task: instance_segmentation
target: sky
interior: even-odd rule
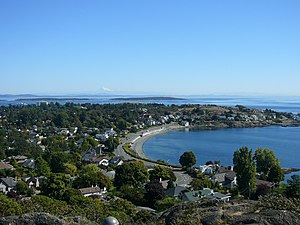
[[[80,0],[25,0],[2,0],[0,4],[0,94],[44,94],[121,93],[140,94],[145,93],[179,95],[221,94],[272,95],[300,96],[300,0],[253,0],[249,1],[233,0],[188,0],[153,0],[149,1],[117,0]]]

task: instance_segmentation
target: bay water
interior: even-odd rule
[[[274,151],[276,156],[280,159],[281,165],[283,167],[294,168],[300,168],[300,127],[292,127],[270,126],[271,127],[248,128],[228,128],[213,130],[176,130],[154,136],[147,140],[143,145],[143,149],[146,156],[154,160],[161,159],[173,164],[179,164],[179,158],[184,151],[193,151],[197,159],[197,166],[205,164],[205,162],[210,161],[220,160],[222,165],[233,165],[233,153],[241,147],[246,146],[254,151],[258,148],[268,148]],[[295,174],[300,175],[297,171]],[[291,176],[288,174],[287,178]]]

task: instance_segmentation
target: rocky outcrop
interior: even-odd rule
[[[192,225],[214,225],[219,224],[238,225],[242,224],[261,225],[289,225],[300,224],[300,214],[299,212],[284,210],[279,210],[262,208],[258,208],[256,203],[251,201],[246,201],[248,202],[233,203],[225,205],[215,205],[217,204],[212,202],[200,203],[185,203],[179,204],[173,207],[164,213],[160,218],[160,222],[165,225],[175,225],[179,224]]]
[[[15,216],[0,218],[0,225],[84,225],[96,225],[97,223],[92,222],[84,218],[80,217],[65,218],[61,218],[51,215],[47,213],[29,213],[31,214],[26,214],[19,216]]]
[[[224,204],[220,204],[210,201],[204,202],[186,202],[178,204],[166,211],[159,217],[157,221],[149,221],[142,225],[243,225],[291,225],[300,224],[300,215],[299,211],[266,208],[259,205],[257,201],[243,201]],[[45,213],[31,213],[18,216],[0,218],[0,225],[95,225],[98,224],[81,217],[58,217]],[[132,223],[135,225],[141,225],[141,223]]]

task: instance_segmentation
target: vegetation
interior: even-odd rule
[[[286,190],[286,195],[291,198],[296,198],[300,199],[300,176],[298,175],[293,175],[292,177],[291,175],[291,180],[288,180],[288,186]]]
[[[192,151],[188,151],[190,152],[184,152],[180,157],[179,161],[182,166],[183,167],[187,168],[191,168],[192,166],[196,164],[196,157]]]
[[[261,174],[261,178],[268,181],[278,183],[284,179],[284,174],[282,168],[281,170],[279,159],[275,157],[274,151],[267,149],[258,148],[255,152],[254,157],[256,164],[257,172]]]
[[[241,194],[250,198],[256,191],[256,168],[252,153],[252,150],[250,150],[246,147],[243,147],[238,150],[234,152],[233,162],[234,166],[234,169],[237,175],[238,189]]]
[[[241,115],[248,116],[255,115],[255,110],[240,106],[236,108],[198,105],[167,106],[156,104],[116,104],[100,105],[84,104],[80,105],[71,103],[63,105],[56,103],[38,105],[0,107],[0,160],[4,159],[14,166],[14,170],[5,169],[0,171],[0,177],[18,177],[15,196],[9,192],[8,196],[19,198],[33,196],[19,201],[0,194],[0,216],[19,215],[23,213],[38,212],[46,212],[59,216],[83,216],[101,224],[104,218],[109,215],[114,216],[123,224],[132,224],[155,223],[155,217],[145,211],[137,212],[134,205],[151,207],[160,212],[165,210],[181,201],[166,196],[160,180],[168,180],[168,188],[173,187],[176,177],[172,169],[177,168],[161,160],[156,161],[141,159],[145,161],[159,164],[149,171],[142,161],[130,161],[118,166],[99,166],[88,161],[85,154],[93,149],[92,157],[100,158],[100,154],[108,158],[114,157],[114,150],[122,140],[126,140],[125,134],[129,131],[136,131],[147,128],[152,120],[164,123],[189,121],[193,125],[205,127],[212,124],[216,126],[232,126],[246,123]],[[278,183],[284,178],[280,164],[273,151],[266,149],[257,149],[253,157],[252,151],[245,147],[234,153],[234,169],[237,173],[239,192],[246,197],[254,196],[256,187],[255,182],[255,174],[257,170],[260,179]],[[273,190],[264,186],[258,186],[255,197],[277,193],[283,198],[276,198],[280,204],[292,205],[281,208],[294,209],[300,197],[300,176],[293,176],[285,186],[281,184]],[[189,151],[181,155],[179,162],[194,179],[191,183],[192,189],[197,190],[204,188],[216,188],[216,183],[208,176],[193,168],[196,163],[196,158],[193,152]],[[105,187],[110,191],[105,202],[97,199],[83,197],[79,189],[98,185],[101,189]],[[21,178],[42,176],[41,194],[36,195]],[[34,168],[24,166],[14,158],[18,154],[35,160]],[[292,120],[292,115],[265,110],[264,115],[271,118],[275,116],[282,122],[286,118]],[[129,154],[140,159],[127,142],[123,149]],[[107,171],[115,170],[115,178],[111,179],[103,173],[104,167]],[[220,116],[230,117],[232,114],[236,114],[234,121],[222,120]],[[265,119],[264,124],[273,123],[273,119]],[[117,133],[106,134],[112,130]],[[115,201],[114,196],[121,197]]]
[[[119,188],[124,185],[129,185],[135,187],[139,187],[143,185],[149,178],[149,174],[147,169],[143,162],[139,161],[130,161],[132,162],[127,162],[121,165],[116,168],[115,181],[115,186]]]
[[[176,181],[176,177],[174,173],[171,169],[164,166],[156,165],[158,166],[154,166],[153,170],[150,171],[150,180],[160,180],[158,179],[167,180]]]

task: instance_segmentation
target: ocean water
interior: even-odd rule
[[[208,161],[220,160],[222,165],[232,165],[233,153],[241,147],[246,146],[253,149],[253,153],[258,147],[268,148],[274,151],[276,155],[280,160],[282,167],[300,168],[300,127],[290,127],[270,126],[272,127],[252,128],[229,128],[213,130],[180,130],[172,131],[154,136],[146,141],[144,144],[143,149],[147,157],[156,160],[161,159],[174,164],[179,164],[179,158],[182,153],[186,151],[193,151],[197,158],[197,165],[201,165]]]
[[[109,96],[97,96],[99,97],[91,96],[75,96],[78,98],[88,98],[88,100],[74,100],[70,101],[60,100],[55,100],[63,105],[67,102],[81,103],[102,104],[118,103],[131,102],[138,103],[136,102],[145,103],[156,103],[168,105],[175,104],[175,105],[192,104],[211,104],[224,106],[228,106],[243,105],[249,107],[261,109],[272,109],[277,111],[286,112],[300,113],[300,97],[248,97],[226,96],[214,96],[216,95],[208,96],[172,96],[177,97],[186,98],[183,100],[165,100],[161,101],[155,100],[133,100],[129,101],[119,100],[112,100],[112,98],[119,97],[117,98],[127,97],[135,97],[137,96],[121,95],[115,96],[114,94]],[[22,101],[16,100],[16,97],[0,97],[0,105],[8,105],[35,104],[39,102],[34,100],[30,101]],[[66,97],[70,98],[70,96],[55,96],[55,98],[62,98]],[[44,97],[50,97],[48,96],[39,96],[39,98]],[[27,98],[25,97],[17,97],[20,98]],[[73,95],[72,98],[76,98]]]

